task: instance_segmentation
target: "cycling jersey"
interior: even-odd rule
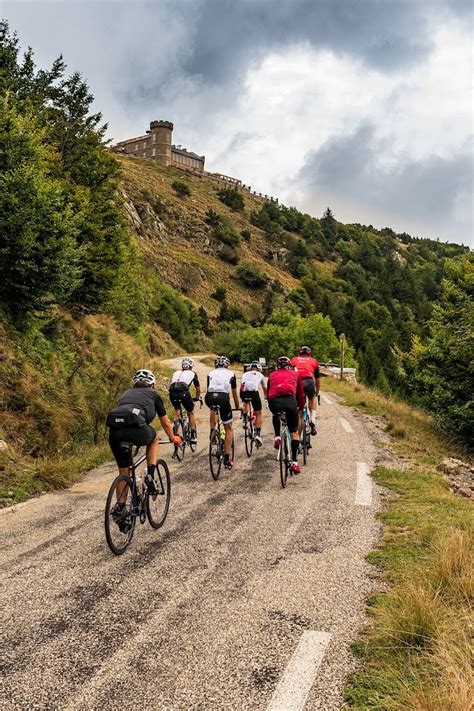
[[[290,362],[301,375],[302,378],[320,379],[320,374],[319,365],[318,361],[310,356],[300,355],[292,358]]]
[[[300,373],[296,370],[278,369],[271,373],[268,378],[268,400],[278,397],[291,395],[296,397],[299,410],[303,410],[305,403],[305,398],[302,380]]]
[[[174,372],[171,382],[171,386],[178,384],[184,384],[188,389],[190,385],[194,385],[197,389],[200,385],[199,380],[197,374],[192,370],[178,370]]]
[[[217,392],[230,393],[231,390],[237,388],[237,383],[235,373],[225,368],[217,368],[208,372],[207,381],[207,392]]]
[[[260,386],[265,387],[265,376],[258,371],[251,370],[246,372],[242,376],[241,381],[241,385],[240,392],[258,391]]]
[[[138,407],[144,413],[146,422],[148,423],[152,422],[157,414],[160,418],[166,416],[166,410],[161,396],[152,388],[131,388],[124,392],[120,399],[118,400],[117,409],[125,405],[133,405]]]

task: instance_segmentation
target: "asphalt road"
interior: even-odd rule
[[[236,466],[232,472],[223,471],[217,483],[211,479],[207,457],[207,408],[199,412],[200,440],[195,456],[188,451],[182,464],[171,461],[172,498],[169,516],[161,531],[138,525],[131,547],[122,557],[114,557],[106,546],[103,530],[103,511],[106,494],[116,469],[111,465],[99,468],[69,490],[43,496],[0,515],[2,640],[2,708],[68,709],[253,710],[341,709],[344,677],[356,667],[349,646],[364,620],[364,601],[374,586],[365,556],[379,537],[379,526],[374,517],[379,495],[367,475],[378,454],[364,421],[336,403],[335,395],[325,395],[320,411],[319,428],[308,466],[281,491],[272,440],[270,414],[265,410],[264,447],[247,460],[240,422],[236,423]],[[171,447],[163,447],[160,454],[169,460]],[[208,368],[199,365],[203,377]]]

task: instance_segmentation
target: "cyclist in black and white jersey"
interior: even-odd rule
[[[195,401],[199,400],[201,396],[200,384],[197,373],[193,370],[194,362],[192,358],[186,357],[182,361],[181,368],[173,373],[171,384],[169,388],[169,394],[170,400],[174,408],[174,416],[175,422],[180,416],[180,404],[184,407],[188,413],[190,430],[190,439],[191,443],[197,443],[197,431],[196,418],[194,412],[194,402],[190,392],[191,384],[195,389]]]
[[[231,401],[230,400],[230,393],[232,393],[235,409],[239,409],[239,401],[237,391],[237,382],[235,373],[229,369],[230,362],[228,358],[224,356],[218,356],[215,360],[215,369],[210,371],[207,377],[207,392],[205,398],[206,405],[210,408],[217,405],[220,407],[221,418],[225,428],[224,467],[231,469],[234,463],[230,460],[230,454],[233,440],[232,423],[233,418]],[[210,425],[211,431],[216,425],[216,413],[211,409],[210,416]]]
[[[262,367],[259,362],[253,361],[250,366],[250,369],[243,374],[241,380],[240,395],[243,405],[242,409],[245,414],[248,414],[249,407],[245,400],[250,400],[255,414],[255,440],[257,447],[261,447],[263,443],[261,437],[262,415],[262,403],[259,391],[261,386],[265,398],[267,393],[266,388],[266,381],[265,377],[262,373]]]

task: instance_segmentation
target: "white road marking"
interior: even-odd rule
[[[366,506],[370,506],[372,502],[372,481],[369,475],[369,468],[367,464],[363,462],[357,462],[357,480],[355,502],[356,505]]]
[[[344,418],[339,418],[339,421],[345,431],[350,433],[354,432],[353,428],[352,427],[348,421]]]
[[[320,665],[329,642],[331,635],[325,632],[315,631],[304,631],[302,636],[290,660],[269,704],[267,711],[301,711],[303,708],[317,671]]]
[[[334,404],[333,400],[323,393],[320,393],[320,396],[322,400],[325,404]]]

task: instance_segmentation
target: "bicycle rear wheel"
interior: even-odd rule
[[[157,467],[154,474],[154,477],[159,493],[153,496],[148,492],[146,496],[146,513],[151,526],[155,529],[160,528],[164,523],[168,513],[171,499],[171,484],[169,470],[168,466],[164,460],[158,460]]]
[[[307,464],[308,452],[308,424],[306,419],[303,419],[302,434],[302,439],[301,443],[303,455],[303,462],[305,466]]]
[[[119,555],[123,554],[131,542],[133,536],[136,520],[136,509],[133,499],[133,487],[132,480],[129,476],[123,475],[119,475],[113,482],[109,490],[106,502],[104,521],[106,541],[110,549],[115,555]]]
[[[183,422],[181,418],[175,422],[173,427],[173,431],[175,435],[181,437],[182,441],[182,445],[180,446],[174,445],[174,456],[178,461],[182,461],[184,457],[185,451],[186,443],[184,435],[184,431]]]
[[[223,457],[223,452],[224,450],[222,441],[218,432],[216,429],[212,429],[210,434],[209,451],[209,461],[211,474],[213,479],[216,481],[219,477],[222,465]]]
[[[285,489],[288,476],[289,465],[289,461],[288,440],[287,433],[282,428],[280,450],[279,454],[280,468],[280,475],[281,485]]]
[[[249,458],[252,454],[254,442],[254,428],[251,419],[247,418],[244,431],[245,445],[246,453]]]

